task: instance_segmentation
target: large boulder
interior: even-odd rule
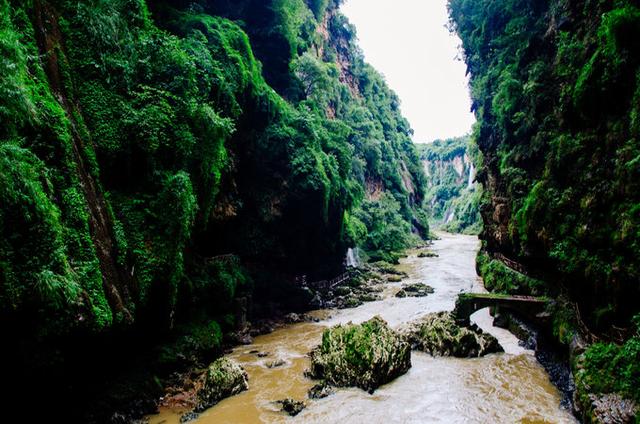
[[[381,385],[386,383],[407,372],[411,365],[411,352],[410,345],[381,318],[377,316],[359,325],[351,324],[339,325],[324,331],[321,345],[316,348],[310,353],[311,361],[310,377],[323,379],[330,384],[341,387],[350,386],[359,387],[372,393]]]
[[[223,399],[237,394],[248,389],[248,378],[247,374],[242,367],[227,358],[223,357],[210,364],[201,378],[201,383],[196,393],[197,399],[196,412],[201,412],[210,407],[216,404]]]
[[[413,348],[429,353],[435,356],[476,357],[503,351],[497,340],[492,335],[485,333],[475,326],[467,327],[461,327],[456,324],[455,320],[450,312],[439,312],[429,314],[411,324],[402,331]]]

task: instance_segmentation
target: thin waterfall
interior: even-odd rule
[[[468,186],[466,187],[471,188],[473,185],[473,181],[475,177],[475,170],[473,162],[470,162],[469,171],[468,182]]]
[[[346,259],[346,263],[347,267],[354,268],[359,266],[360,265],[360,261],[358,252],[358,248],[349,248],[347,251]]]

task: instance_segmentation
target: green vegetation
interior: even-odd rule
[[[589,393],[603,394],[618,393],[627,398],[640,402],[640,316],[637,316],[635,321],[637,326],[635,334],[622,345],[599,342],[591,345],[577,361],[576,385],[582,406],[591,404],[588,397]]]
[[[400,114],[399,101],[379,73],[366,63],[355,42],[355,30],[338,11],[339,0],[200,1],[90,0],[81,2],[65,0],[0,1],[0,325],[12,350],[6,363],[14,369],[50,369],[51,377],[59,372],[82,381],[88,363],[110,363],[103,371],[106,375],[142,350],[160,353],[148,359],[150,375],[188,357],[190,363],[219,351],[223,333],[235,330],[239,303],[293,302],[289,291],[297,276],[308,275],[311,281],[339,275],[347,247],[358,245],[387,260],[421,236],[428,236],[428,223],[421,209],[425,192],[425,179],[407,122]],[[145,337],[166,343],[159,347]],[[71,380],[65,387],[82,386]],[[130,355],[119,353],[131,345]]]
[[[222,294],[228,304],[235,297],[236,285],[244,287],[245,276],[228,277],[237,272],[212,265],[220,253],[233,252],[237,258],[277,266],[283,274],[310,273],[328,276],[337,272],[347,245],[358,243],[373,251],[389,253],[407,247],[413,230],[425,237],[429,229],[419,209],[424,195],[424,179],[406,121],[399,113],[398,100],[377,72],[365,63],[356,45],[353,29],[330,2],[274,1],[269,11],[201,3],[185,9],[177,2],[112,1],[96,0],[79,4],[63,1],[36,7],[2,0],[2,73],[0,91],[6,94],[2,103],[2,242],[0,256],[2,313],[26,315],[38,329],[57,323],[49,315],[62,315],[58,331],[69,332],[77,325],[101,330],[126,320],[148,319],[169,326],[181,303]],[[65,322],[80,309],[89,311],[80,324]],[[216,315],[225,315],[224,302],[218,301]],[[364,195],[374,185],[380,197]],[[243,20],[246,31],[226,17]],[[267,20],[251,25],[262,11]],[[42,19],[50,23],[51,29],[38,27]],[[273,50],[279,42],[290,46],[284,50]],[[39,40],[53,46],[45,52]],[[265,59],[275,51],[284,57]],[[316,32],[320,22],[329,32]],[[93,229],[101,220],[105,228]]]
[[[478,175],[486,190],[482,207],[488,251],[501,253],[544,274],[546,280],[560,282],[580,305],[583,317],[593,329],[605,331],[613,324],[626,327],[638,309],[637,299],[640,294],[638,252],[640,248],[638,180],[638,156],[640,152],[640,128],[638,121],[640,86],[640,64],[636,40],[640,34],[640,9],[635,1],[588,2],[582,7],[574,7],[561,0],[547,2],[509,1],[498,4],[490,1],[451,0],[449,4],[453,29],[460,35],[471,79],[473,107],[479,120],[476,139],[485,162]]]
[[[359,325],[350,324],[337,326],[324,331],[321,344],[311,352],[311,373],[314,378],[322,378],[331,384],[338,386],[357,386],[372,393],[380,386],[407,372],[411,365],[411,351],[410,346],[402,337],[389,327],[385,321],[377,316]]]
[[[484,162],[477,175],[485,190],[482,200],[484,251],[478,258],[478,268],[489,288],[510,293],[547,293],[559,298],[552,310],[554,336],[568,346],[587,328],[604,340],[619,339],[619,344],[598,342],[589,347],[574,367],[579,404],[588,410],[584,418],[591,421],[592,394],[617,393],[601,404],[608,415],[607,404],[619,395],[638,401],[639,348],[637,331],[632,337],[632,317],[640,313],[640,225],[640,166],[640,54],[640,5],[635,0],[587,1],[579,5],[563,0],[543,2],[514,0],[502,1],[450,0],[451,27],[462,39],[464,54],[471,78],[472,105],[478,120],[475,137]],[[504,265],[516,263],[541,280],[533,280]]]
[[[480,251],[476,259],[476,267],[479,275],[483,277],[484,286],[489,290],[493,292],[516,295],[530,295],[539,296],[547,293],[547,288],[542,281],[530,277],[505,265],[501,260],[492,259],[486,252]]]
[[[425,169],[427,178],[427,192],[425,196],[425,202],[430,213],[430,219],[436,222],[441,229],[455,233],[478,234],[482,227],[479,207],[482,196],[482,188],[474,182],[476,170],[480,161],[480,155],[471,135],[444,140],[437,140],[431,143],[418,145],[421,160]]]
[[[473,357],[480,357],[489,354],[503,351],[496,338],[476,327],[472,328],[458,326],[451,312],[439,312],[428,314],[408,326],[404,332],[405,336],[414,349],[418,349],[434,356]]]

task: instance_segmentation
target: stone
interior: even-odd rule
[[[286,413],[291,416],[295,416],[299,414],[306,406],[303,401],[298,401],[288,398],[287,399],[276,401],[282,405],[282,411]]]
[[[503,351],[497,340],[492,335],[485,333],[475,326],[471,327],[462,327],[458,325],[450,312],[440,312],[428,314],[401,331],[414,349],[421,350],[434,356],[477,357]]]
[[[406,293],[407,296],[414,297],[424,297],[430,294],[434,293],[434,289],[432,287],[422,283],[415,283],[409,284],[404,286],[403,289]]]
[[[308,397],[311,399],[319,399],[327,397],[335,392],[334,391],[333,388],[324,381],[317,384],[312,387],[308,392]]]
[[[636,422],[636,417],[639,412],[639,407],[631,400],[625,399],[619,394],[612,394],[596,395],[592,394],[588,396],[591,403],[591,418],[594,423],[601,423],[606,424],[610,423],[631,424]]]
[[[242,367],[227,358],[223,357],[211,363],[200,378],[199,387],[196,392],[197,404],[193,411],[197,412],[201,412],[216,404],[223,399],[237,394],[248,389],[248,378],[247,374]]]
[[[271,369],[280,367],[286,364],[286,360],[285,362],[283,359],[277,359],[273,361],[270,361],[265,364],[267,368]]]
[[[353,308],[357,307],[363,304],[364,303],[363,301],[359,299],[359,297],[352,295],[349,296],[344,298],[338,298],[336,301],[338,309],[342,309]]]
[[[411,366],[411,352],[410,345],[381,318],[377,316],[359,325],[353,324],[339,325],[324,331],[321,345],[316,348],[310,353],[311,361],[311,368],[309,375],[314,378],[323,379],[328,383],[340,387],[356,386],[372,393],[381,385],[389,382],[408,371]]]
[[[359,300],[363,302],[372,302],[381,300],[381,296],[378,295],[374,293],[365,293],[358,296]]]

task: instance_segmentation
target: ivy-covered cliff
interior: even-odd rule
[[[415,235],[428,236],[428,225],[421,207],[425,192],[425,179],[407,121],[400,115],[399,100],[376,71],[365,62],[355,43],[354,29],[338,11],[338,0],[147,1],[141,0],[0,0],[0,323],[10,368],[25,373],[19,364],[39,365],[27,379],[39,374],[42,393],[57,385],[45,379],[50,371],[70,382],[83,378],[94,363],[118,362],[124,350],[135,351],[146,335],[166,333],[197,320],[206,331],[186,340],[205,339],[207,345],[219,346],[221,331],[233,330],[239,301],[291,301],[288,290],[301,274],[315,280],[339,274],[347,247],[356,245],[384,254],[404,247]]]
[[[577,333],[589,334],[589,339],[616,342],[595,344],[575,366],[579,399],[588,411],[594,398],[584,397],[586,391],[601,395],[615,392],[640,401],[640,341],[632,317],[640,312],[640,184],[640,4],[634,0],[543,1],[515,0],[503,1],[449,0],[452,27],[460,36],[471,79],[472,105],[479,123],[477,142],[485,161],[477,176],[486,189],[482,208],[484,252],[477,263],[484,277],[502,290],[563,295],[578,307],[559,306],[554,321],[557,339],[569,344]]]
[[[425,202],[432,223],[447,231],[470,234],[478,234],[481,229],[481,221],[479,206],[482,195],[482,188],[476,181],[476,171],[479,160],[479,152],[471,136],[464,136],[443,140],[435,140],[434,142],[417,145],[426,176],[427,182],[427,192],[425,196]]]

